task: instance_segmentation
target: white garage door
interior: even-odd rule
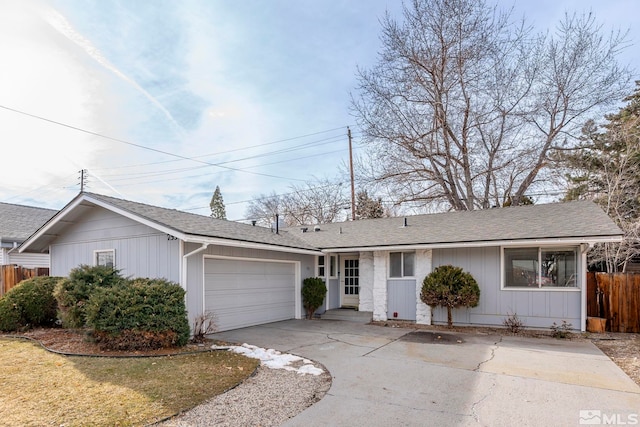
[[[227,330],[295,318],[295,264],[291,263],[248,260],[205,258],[205,311],[213,312],[216,317],[216,323],[219,331]]]

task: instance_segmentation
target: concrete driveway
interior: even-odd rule
[[[287,422],[284,426],[515,426],[567,426],[590,424],[640,425],[640,388],[606,356],[590,342],[573,342],[564,340],[472,335],[445,332],[433,335],[423,331],[375,326],[343,321],[318,320],[314,321],[292,320],[215,334],[216,338],[239,343],[247,343],[304,356],[324,364],[334,378],[331,388],[322,400]]]

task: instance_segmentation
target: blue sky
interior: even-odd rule
[[[318,0],[226,1],[218,0],[156,1],[0,0],[0,53],[4,61],[0,71],[0,131],[3,174],[0,201],[60,208],[79,192],[78,170],[89,169],[88,190],[152,204],[208,214],[208,204],[215,185],[220,185],[230,219],[244,219],[247,200],[261,194],[287,192],[290,185],[339,175],[338,167],[348,160],[346,127],[351,125],[358,154],[358,130],[349,111],[349,92],[356,88],[355,68],[373,66],[379,46],[379,20],[387,9],[393,16],[401,17],[401,2],[393,0]],[[500,7],[514,6],[514,16],[524,15],[540,29],[550,28],[566,12],[592,10],[606,31],[619,27],[630,28],[629,39],[636,44],[623,53],[623,60],[640,70],[638,56],[640,2],[633,0],[544,1],[500,1]]]

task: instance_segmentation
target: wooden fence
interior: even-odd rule
[[[49,276],[49,268],[26,268],[13,264],[10,265],[4,265],[0,266],[0,297],[2,296],[21,281],[27,279],[39,276]]]
[[[625,332],[640,333],[640,273],[587,273],[587,316],[606,318],[606,330],[612,332]]]

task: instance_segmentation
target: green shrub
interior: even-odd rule
[[[161,279],[133,279],[117,287],[95,289],[85,308],[87,325],[92,329],[95,340],[105,348],[120,350],[139,350],[178,346],[184,346],[188,341],[190,332],[184,299],[185,291],[177,284]]]
[[[71,328],[81,328],[85,326],[86,321],[85,306],[91,295],[96,289],[103,288],[109,288],[121,284],[125,279],[120,275],[120,271],[107,266],[92,266],[82,265],[70,271],[69,278],[59,282],[54,291],[54,295],[58,303],[59,312],[58,315],[64,327]]]
[[[57,302],[53,295],[54,286],[63,278],[44,276],[25,280],[7,292],[5,296],[0,299],[0,330],[5,331],[13,331],[40,326],[50,326],[54,324],[56,320]]]
[[[302,295],[303,306],[306,309],[308,318],[312,319],[315,312],[322,304],[326,295],[327,291],[326,285],[322,279],[318,277],[311,277],[303,280]]]
[[[448,325],[452,327],[452,308],[465,307],[475,307],[479,304],[480,290],[478,284],[470,273],[466,272],[461,268],[450,265],[444,265],[435,268],[433,272],[426,276],[423,282],[421,293],[421,300],[426,304],[433,307],[440,306],[447,308],[448,321]]]

